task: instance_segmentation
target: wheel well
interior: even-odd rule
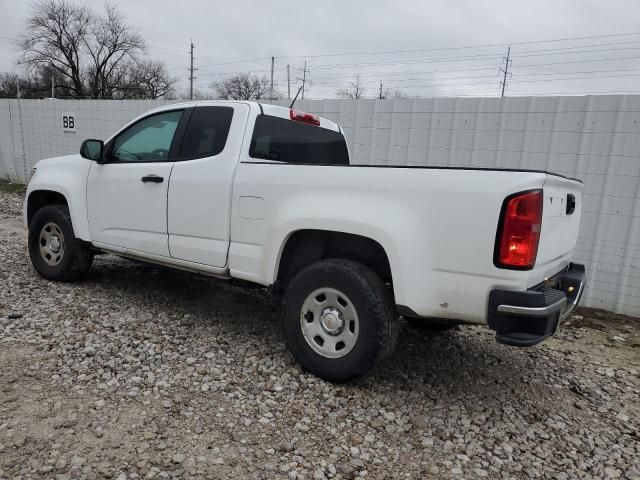
[[[67,199],[59,192],[47,190],[35,190],[29,195],[27,207],[27,221],[30,225],[31,220],[37,211],[43,207],[49,205],[68,205]]]
[[[319,260],[330,258],[343,258],[357,261],[367,266],[392,287],[392,277],[390,265],[387,255],[383,247],[377,242],[367,237],[347,233],[318,230],[302,230],[293,233],[288,239],[281,255],[276,282],[273,289],[277,292],[283,292],[290,280],[303,268]]]

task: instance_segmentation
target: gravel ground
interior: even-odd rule
[[[223,286],[205,278],[133,263],[110,256],[98,256],[87,279],[77,284],[55,284],[40,279],[31,268],[26,251],[26,235],[20,220],[21,195],[0,191],[0,478],[116,478],[309,479],[366,477],[376,479],[447,478],[640,478],[640,324],[636,319],[583,309],[564,326],[556,337],[533,349],[516,349],[496,344],[488,330],[474,326],[426,336],[403,324],[397,352],[382,369],[356,384],[332,385],[302,372],[286,351],[278,332],[277,310],[263,291]]]

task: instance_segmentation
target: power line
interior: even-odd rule
[[[606,75],[601,75],[582,77],[558,78],[553,79],[539,80],[518,80],[518,79],[511,81],[514,83],[550,83],[560,81],[588,80],[591,79],[601,79],[616,78],[627,79],[640,78],[640,75],[623,75],[610,74]]]
[[[535,64],[523,65],[518,65],[518,68],[533,67],[543,66],[560,65],[582,63],[602,62],[606,61],[627,60],[636,59],[640,59],[640,56],[631,56],[629,57],[614,57],[595,59],[588,59],[571,61],[567,61],[546,63]]]
[[[243,74],[250,74],[263,73],[265,74],[271,71],[267,69],[259,70],[252,69],[248,70],[238,71],[211,73],[199,75],[202,77],[226,76],[236,75]],[[282,70],[276,69],[277,72]]]
[[[627,45],[636,44],[640,43],[640,40],[631,40],[633,41],[617,42],[612,42],[584,45],[568,46],[556,48],[546,49],[528,50],[518,53],[521,54],[526,54],[534,52],[552,52],[562,50],[576,49],[596,47],[605,46],[610,46]]]
[[[601,75],[582,77],[560,78],[551,79],[523,80],[512,80],[511,82],[515,84],[530,83],[547,83],[552,84],[561,81],[563,82],[579,80],[593,80],[614,78],[625,79],[640,78],[640,75],[621,75],[611,74],[609,75]],[[397,80],[393,82],[393,86],[397,88],[418,88],[450,86],[452,87],[461,86],[493,85],[493,82],[454,83],[413,84],[405,84],[401,82],[411,82],[429,80],[425,78],[416,78],[410,79]],[[313,83],[317,86],[324,86],[328,88],[337,83],[317,82]],[[373,81],[364,81],[360,83],[374,84],[379,85],[380,81],[377,80]],[[464,79],[465,77],[457,77],[456,79]],[[475,77],[478,78],[487,78],[485,77]],[[467,78],[474,78],[472,77],[466,77]]]
[[[583,40],[599,38],[610,38],[619,37],[640,35],[640,32],[632,32],[630,33],[624,33],[603,35],[599,35],[576,37],[571,37],[556,39],[529,41],[503,43],[446,47],[423,49],[401,50],[382,51],[372,52],[345,52],[321,54],[309,55],[282,55],[283,58],[314,58],[353,55],[377,55],[388,54],[411,53],[439,51],[446,51],[478,48],[501,47],[519,45],[528,45],[533,44]]]
[[[619,51],[637,50],[639,46],[637,45],[631,47],[612,48],[606,49],[591,49],[576,51],[555,51],[558,49],[553,49],[553,51],[540,50],[541,53],[520,52],[516,55],[521,58],[526,57],[544,56],[567,55],[577,55],[587,53],[597,53]]]
[[[361,83],[378,83],[380,78],[388,79],[389,77],[401,75],[401,76],[414,74],[449,73],[446,71],[424,71],[420,72],[380,73],[375,74],[365,75],[360,74],[360,76],[371,77],[376,77],[376,80],[361,80]],[[565,75],[588,74],[607,73],[612,71],[609,69],[607,70],[568,71],[566,72],[545,72],[539,73],[527,72],[526,77],[546,76]],[[486,75],[441,77],[440,76],[439,80],[481,79],[489,78],[492,75],[484,74]],[[353,78],[356,74],[341,74],[334,77],[315,77],[316,80],[329,80],[342,78],[349,79]],[[425,80],[428,77],[418,77],[416,78],[405,78],[392,81],[397,82],[404,82]],[[616,72],[633,72],[640,71],[640,68],[634,68],[630,69],[616,69]],[[495,67],[487,67],[482,70],[495,70]],[[603,75],[595,78],[604,78],[612,75]],[[463,71],[471,69],[462,69],[456,71]],[[629,75],[615,75],[622,77]]]
[[[498,53],[493,54],[486,54],[471,56],[448,57],[420,59],[409,59],[401,61],[385,62],[355,63],[333,64],[324,64],[314,65],[314,68],[323,70],[330,69],[342,69],[348,67],[377,66],[388,66],[412,64],[461,62],[459,61],[474,61],[480,58],[485,59],[500,58]],[[631,59],[640,57],[611,57],[606,59],[590,59],[571,61],[567,61],[552,63],[533,64],[525,66],[538,66],[571,63],[577,63],[599,61],[605,60],[609,61]],[[587,51],[581,52],[571,52],[574,53],[587,53]],[[609,52],[615,49],[610,49]]]
[[[486,85],[493,84],[490,82],[477,82],[473,83],[439,83],[424,85],[426,84],[417,84],[402,85],[401,88],[416,88],[440,86],[452,86],[452,87],[469,85],[471,86]],[[561,75],[567,75],[599,73],[606,73],[610,70],[586,70],[588,71],[566,72],[553,72],[529,73],[530,76],[544,76],[551,77]],[[487,75],[480,75],[478,76],[461,76],[441,78],[440,80],[454,80],[491,78]],[[322,81],[314,81],[314,85],[321,87],[325,86],[328,89],[340,82]],[[605,75],[586,77],[583,79],[592,79],[613,77],[614,78],[623,78],[629,75]],[[397,80],[394,83],[416,82],[414,81],[426,80],[426,78],[406,78]],[[548,83],[548,80],[514,80],[518,83]],[[379,80],[364,80],[363,83],[378,83]],[[340,74],[346,78],[354,77],[354,74]],[[625,69],[620,72],[631,71],[638,71],[639,69]],[[576,79],[572,78],[563,79],[558,77],[558,80],[567,81]],[[378,74],[373,76],[375,76],[385,78],[385,74]],[[433,73],[430,71],[424,72],[415,72],[418,73]],[[222,75],[228,75],[229,73],[219,74]],[[536,66],[545,65],[543,64],[537,64]],[[318,77],[321,80],[325,77]]]
[[[530,92],[526,92],[520,93],[513,96],[529,96],[533,95],[540,96],[553,96],[551,95],[560,96],[581,96],[593,94],[621,94],[625,93],[634,94],[639,94],[640,92],[638,89],[632,90],[619,90],[606,90],[578,92],[573,91],[571,92],[546,92],[542,93]]]
[[[470,86],[487,85],[491,85],[495,86],[496,84],[494,79],[493,81],[485,82],[460,83],[439,83],[416,85],[407,85],[401,86],[402,88],[431,87],[459,86]],[[328,85],[335,85],[332,83],[318,83],[314,82],[313,85],[327,86]]]
[[[357,63],[325,64],[318,64],[313,68],[327,70],[348,67],[356,67],[369,66],[373,67],[401,65],[406,64],[439,63],[444,62],[473,61],[484,58],[489,59],[497,57],[498,53],[493,53],[469,56],[469,55],[449,57],[432,57],[417,59],[406,59],[401,61],[385,62]],[[551,49],[533,50],[517,53],[517,57],[526,57],[550,55],[563,55],[618,51],[631,50],[634,47],[590,50],[566,51],[569,48],[583,48],[587,46],[576,46],[574,47],[565,47],[561,49]],[[246,60],[201,66],[201,68],[205,68],[222,65],[228,65],[269,60],[269,56],[263,58]],[[640,42],[618,42],[621,44],[631,44],[640,43]],[[221,75],[231,74],[237,72],[222,72]],[[593,46],[605,46],[608,44],[594,44]],[[480,67],[480,69],[485,69],[490,67]],[[551,65],[551,63],[537,65]],[[286,69],[279,69],[279,71],[286,71]],[[609,60],[617,59],[614,57]],[[584,61],[593,61],[591,60],[581,60]]]
[[[362,73],[358,73],[362,77],[378,77],[383,76],[387,77],[424,74],[432,74],[451,73],[475,71],[488,70],[495,72],[495,65],[484,67],[471,67],[458,69],[436,70],[405,71],[399,72],[395,70],[390,72]],[[355,74],[347,73],[340,73],[336,74],[326,73],[322,75],[314,78],[319,79],[350,78]]]
[[[220,66],[236,64],[245,63],[249,63],[261,61],[270,60],[270,57],[261,57],[261,58],[242,60],[235,61],[231,62],[215,63],[217,64],[202,65],[201,68],[206,68]]]
[[[580,63],[586,63],[621,60],[640,59],[640,56],[631,56],[627,57],[615,57],[592,59],[587,59],[570,61],[554,62],[532,64],[522,65],[518,65],[518,68],[560,65]],[[414,60],[406,62],[380,63],[362,64],[338,64],[327,66],[320,65],[313,68],[318,69],[343,68],[345,67],[363,65],[396,65],[416,63],[418,64],[425,63],[436,63],[431,61],[423,61]],[[496,54],[495,58],[500,58]]]

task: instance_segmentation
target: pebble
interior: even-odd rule
[[[149,479],[192,478],[389,479],[450,478],[566,478],[638,479],[639,442],[633,432],[640,431],[638,343],[640,328],[634,320],[613,318],[605,333],[585,327],[593,316],[602,326],[607,318],[583,308],[574,317],[582,327],[562,326],[555,337],[532,349],[515,349],[496,343],[493,332],[479,326],[465,326],[456,331],[424,334],[400,322],[400,347],[380,369],[360,381],[336,386],[309,375],[292,361],[280,336],[277,306],[264,290],[226,286],[201,276],[161,269],[107,255],[97,255],[87,278],[75,283],[46,282],[35,274],[25,253],[26,237],[20,220],[21,198],[0,191],[0,317],[0,478],[52,478],[59,480],[82,478]]]

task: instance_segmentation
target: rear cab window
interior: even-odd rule
[[[349,165],[348,151],[345,139],[342,133],[317,126],[283,118],[267,115],[259,115],[256,120],[249,152],[251,158],[294,164]]]
[[[189,120],[182,142],[179,155],[179,160],[187,160],[215,156],[223,151],[228,137],[234,111],[233,107],[217,106],[196,106]]]

